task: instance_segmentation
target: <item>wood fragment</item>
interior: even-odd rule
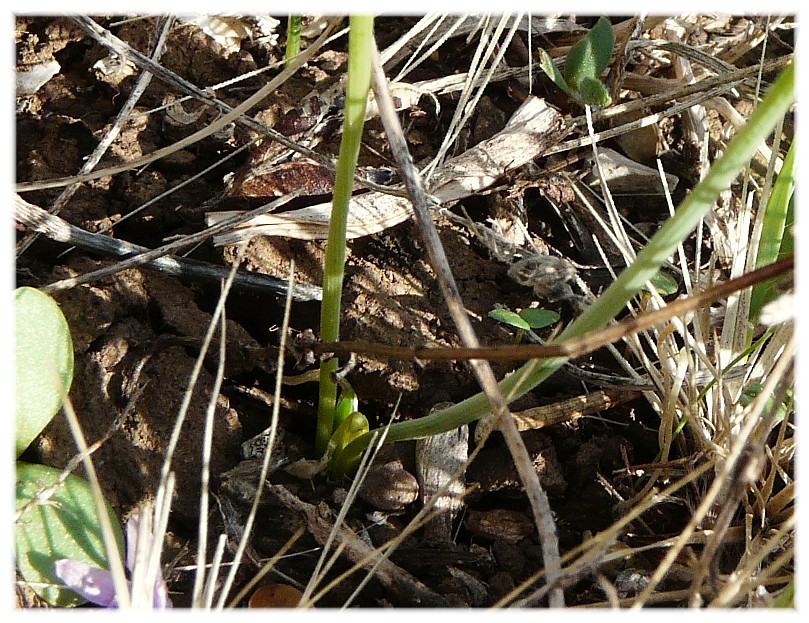
[[[109,256],[124,258],[132,265],[138,265],[134,262],[138,256],[150,255],[150,259],[144,260],[143,264],[172,276],[214,283],[227,279],[230,268],[169,254],[168,248],[163,255],[155,255],[156,249],[150,249],[108,236],[94,233],[79,228],[15,195],[15,219],[33,231],[38,232],[53,240]],[[261,294],[286,295],[288,287],[287,281],[278,277],[237,270],[233,286]],[[293,288],[293,301],[310,301],[322,299],[322,288],[303,283],[294,283]],[[64,287],[70,287],[78,280],[64,280],[47,287],[55,289],[60,283]],[[187,240],[172,244],[175,249],[193,244]],[[123,265],[110,266],[110,273],[123,269]]]
[[[659,173],[657,170],[634,161],[609,148],[599,147],[599,165],[604,175],[604,179],[613,195],[665,195]],[[598,167],[594,162],[590,176],[586,179],[591,186],[598,187],[599,181]],[[676,176],[666,173],[666,182],[670,193],[675,190],[680,179]]]
[[[462,506],[465,486],[464,467],[468,457],[468,426],[464,425],[458,429],[416,440],[416,477],[419,483],[421,502],[426,505],[436,498],[432,505],[433,517],[424,525],[424,540],[434,542],[452,542],[452,522]]]
[[[556,424],[573,421],[579,418],[606,410],[630,401],[642,394],[638,391],[626,391],[619,389],[606,389],[597,391],[552,404],[514,412],[512,414],[520,431],[533,430]]]

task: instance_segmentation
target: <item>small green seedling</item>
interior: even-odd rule
[[[333,477],[340,477],[351,474],[355,471],[362,455],[346,452],[346,448],[357,438],[369,432],[370,427],[366,417],[356,410],[348,415],[337,428],[329,441],[327,453],[331,454],[330,472]]]
[[[346,255],[346,227],[349,203],[353,192],[354,176],[359,154],[371,76],[371,64],[373,45],[373,16],[350,16],[349,48],[343,130],[334,187],[323,277],[323,295],[321,307],[320,339],[325,342],[338,341],[340,334],[341,306]],[[331,437],[337,427],[334,422],[338,390],[332,374],[337,371],[338,361],[334,358],[321,361],[318,411],[315,444],[315,452],[322,457],[325,453]]]
[[[367,418],[359,411],[359,405],[356,393],[346,379],[340,379],[336,384],[339,388],[340,394],[334,412],[333,427],[324,451],[318,459],[312,460],[302,459],[295,462],[285,468],[287,472],[300,479],[311,479],[326,472],[333,478],[340,478],[352,474],[358,465],[362,455],[362,450],[349,454],[344,452],[345,448],[358,437],[368,432],[370,428]]]
[[[572,98],[583,105],[609,106],[612,102],[608,90],[601,80],[601,75],[609,64],[614,43],[614,35],[611,24],[605,17],[601,17],[591,31],[571,48],[566,58],[564,73],[559,70],[548,53],[540,48],[540,60],[542,69],[554,83]]]
[[[558,322],[560,318],[559,314],[551,310],[536,308],[529,308],[523,309],[516,313],[510,310],[504,308],[500,308],[489,311],[488,316],[496,321],[509,326],[515,327],[517,331],[515,338],[515,343],[519,344],[526,330],[532,330],[544,328]]]
[[[47,466],[18,462],[16,468],[16,509],[27,508],[15,523],[16,565],[23,577],[40,597],[53,606],[76,606],[85,600],[61,585],[55,574],[55,561],[68,559],[99,568],[108,568],[97,511],[90,485],[78,476],[70,475],[58,485],[62,470]],[[15,439],[16,457],[20,456],[59,411],[72,384],[74,359],[72,340],[66,319],[53,299],[32,287],[21,287],[15,293],[16,337],[16,420]],[[115,538],[120,544],[119,551],[123,551],[123,532],[108,503],[105,511],[109,514]],[[29,504],[42,490],[55,485],[56,489],[50,497],[37,504]]]

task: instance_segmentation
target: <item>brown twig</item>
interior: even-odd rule
[[[317,354],[332,354],[341,355],[351,353],[367,355],[389,360],[465,360],[482,359],[500,361],[515,361],[558,357],[571,358],[582,356],[625,337],[645,330],[677,316],[682,316],[696,309],[721,299],[733,293],[782,275],[794,269],[794,256],[790,256],[774,263],[752,271],[737,278],[722,282],[704,291],[670,303],[666,307],[624,320],[604,329],[592,332],[579,338],[556,344],[503,345],[472,348],[446,348],[432,347],[412,348],[358,341],[346,341],[313,344],[311,348]]]

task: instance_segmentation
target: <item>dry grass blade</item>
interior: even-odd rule
[[[496,135],[446,162],[433,173],[428,192],[440,206],[484,191],[505,175],[546,152],[550,146],[562,138],[562,118],[541,100],[532,97],[515,113],[505,128]],[[325,203],[279,214],[267,214],[252,218],[243,215],[245,222],[239,227],[213,237],[215,244],[231,244],[256,235],[279,236],[305,240],[326,239],[332,203]],[[410,202],[405,198],[374,191],[353,197],[350,204],[347,226],[347,239],[353,239],[381,232],[410,218],[414,214]],[[224,221],[231,219],[242,213],[234,212],[211,212],[205,218],[209,226],[222,230]]]
[[[415,168],[393,107],[393,103],[387,90],[387,82],[379,60],[378,50],[374,46],[374,62],[372,72],[372,83],[379,103],[383,122],[394,154],[413,201],[416,219],[424,239],[429,257],[463,344],[467,347],[477,347],[479,343],[464,308],[444,251],[428,209],[429,203],[420,178]],[[560,587],[553,587],[560,571],[558,543],[555,526],[548,501],[515,424],[511,418],[491,367],[486,361],[472,359],[470,363],[477,378],[492,407],[492,417],[478,428],[478,440],[481,445],[496,425],[503,432],[523,483],[526,489],[539,533],[550,586],[549,604],[553,607],[564,607],[564,595]]]

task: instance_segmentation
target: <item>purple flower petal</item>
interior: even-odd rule
[[[139,517],[137,511],[130,516],[125,525],[126,545],[126,559],[125,563],[127,569],[131,574],[134,570],[135,560],[137,548],[139,525]]]
[[[60,559],[55,562],[55,573],[63,582],[65,586],[87,600],[97,605],[114,608],[118,606],[112,575],[110,571],[92,567],[83,562],[69,559]]]
[[[166,584],[160,573],[155,585],[154,590],[154,608],[159,610],[172,608],[173,605],[168,595]]]

